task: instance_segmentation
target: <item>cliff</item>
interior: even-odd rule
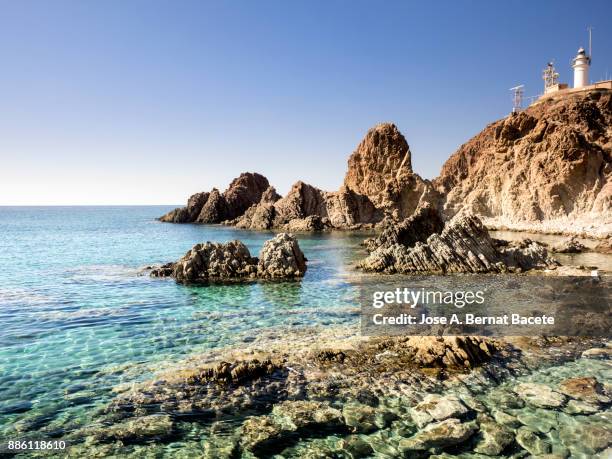
[[[458,149],[443,166],[440,176],[433,181],[434,187],[443,197],[440,208],[446,220],[465,208],[480,216],[487,227],[586,235],[603,237],[612,233],[612,93],[591,92],[538,103],[518,114],[511,115],[490,125]]]
[[[457,150],[444,164],[440,176],[432,182],[423,179],[412,170],[410,149],[406,140],[393,123],[382,123],[370,129],[349,158],[344,183],[338,191],[327,192],[300,181],[296,182],[285,197],[279,196],[266,178],[258,174],[243,173],[222,193],[215,189],[191,196],[186,207],[176,209],[159,219],[169,222],[226,223],[249,229],[283,229],[291,231],[306,231],[330,228],[353,229],[373,226],[383,222],[399,222],[414,214],[415,210],[426,203],[439,211],[446,222],[463,209],[479,217],[487,227],[606,237],[612,233],[612,92],[590,92],[541,101],[518,114],[514,114],[491,124]]]

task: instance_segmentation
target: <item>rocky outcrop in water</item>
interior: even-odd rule
[[[222,222],[242,228],[259,230],[276,228],[291,231],[319,231],[332,228],[355,229],[380,222],[386,214],[396,219],[410,216],[419,205],[425,202],[437,202],[437,196],[430,183],[422,179],[412,171],[410,153],[407,142],[394,124],[384,123],[371,128],[348,161],[348,170],[342,187],[337,191],[327,192],[300,181],[296,182],[286,196],[280,197],[264,177],[258,174],[245,173],[233,181],[223,194],[214,188],[210,193],[200,193],[191,197],[187,207],[176,209],[161,217],[160,221],[178,223],[192,222],[205,223],[218,223]]]
[[[572,236],[561,243],[556,245],[551,248],[552,251],[556,253],[581,253],[587,250],[587,247],[583,244],[574,236]]]
[[[416,241],[413,245],[414,237],[408,239],[411,245],[396,242],[397,238],[391,237],[393,233],[388,231],[391,236],[368,242],[373,250],[368,257],[359,263],[358,267],[366,271],[389,273],[481,273],[518,272],[534,269],[553,268],[559,264],[549,256],[544,246],[528,240],[513,244],[492,240],[481,222],[475,215],[459,214],[448,223],[442,231],[428,236],[425,242]],[[411,228],[418,228],[418,218],[401,227],[409,234],[420,234],[422,239],[428,233],[410,232]],[[425,226],[425,230],[433,230],[434,226]],[[378,241],[382,245],[373,249]]]
[[[612,93],[589,92],[540,102],[519,113],[491,124],[480,133],[460,147],[443,166],[440,176],[434,180],[434,186],[443,197],[443,210],[445,218],[450,218],[464,208],[480,216],[487,225],[491,227],[577,234],[584,233],[599,236],[611,233],[612,225]]]
[[[197,244],[180,259],[175,262],[166,264],[152,269],[150,275],[154,277],[173,277],[178,283],[201,283],[231,281],[254,279],[286,279],[303,277],[306,271],[306,259],[296,239],[291,234],[281,233],[265,242],[258,258],[252,257],[248,249],[242,242],[237,240],[224,243],[216,243],[208,242],[201,244]]]
[[[186,207],[175,209],[158,219],[163,222],[180,223],[189,223],[193,222],[204,223],[219,223],[223,221],[233,219],[244,214],[247,209],[261,200],[264,193],[269,187],[268,180],[260,174],[247,172],[234,179],[225,192],[221,193],[215,187],[210,193],[206,192],[194,194],[189,199]]]
[[[381,233],[377,237],[366,239],[363,243],[370,252],[380,247],[388,247],[398,244],[408,247],[412,247],[418,242],[425,242],[429,236],[436,233],[440,233],[444,228],[444,224],[437,210],[430,203],[426,203],[418,208],[413,215],[400,222],[389,219],[384,221]]]

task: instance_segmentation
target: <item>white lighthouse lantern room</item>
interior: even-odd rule
[[[591,57],[586,55],[586,51],[581,47],[578,51],[577,56],[573,59],[572,64],[574,71],[574,88],[581,88],[589,85],[589,69],[591,61]]]

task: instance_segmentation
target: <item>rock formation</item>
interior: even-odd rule
[[[474,215],[463,213],[453,218],[440,233],[435,232],[435,226],[423,225],[422,220],[417,217],[401,225],[403,233],[411,236],[409,245],[398,242],[396,238],[390,237],[381,239],[381,245],[373,250],[370,255],[359,263],[358,267],[366,271],[390,273],[485,273],[492,272],[523,271],[537,268],[542,269],[558,266],[557,262],[549,257],[544,246],[527,239],[517,244],[497,242],[490,238],[481,221]],[[372,249],[375,242],[369,242]]]
[[[187,284],[245,280],[252,279],[286,279],[303,277],[306,271],[306,259],[296,240],[291,234],[281,233],[265,242],[258,258],[252,257],[247,247],[240,241],[232,241],[225,243],[211,243],[197,244],[180,259],[175,262],[166,264],[152,269],[150,275],[154,277],[172,277],[179,283]]]
[[[465,208],[482,217],[488,227],[572,233],[583,233],[599,236],[611,233],[612,225],[612,93],[592,92],[542,101],[521,112],[491,124],[480,133],[459,148],[444,165],[440,175],[433,183],[438,192],[444,196],[443,211],[445,218],[449,218]]]
[[[418,208],[413,215],[398,223],[390,219],[385,220],[382,225],[383,229],[377,237],[368,239],[364,243],[367,249],[372,251],[379,247],[383,246],[387,247],[396,244],[400,244],[408,247],[412,247],[418,242],[425,242],[429,236],[435,233],[439,233],[444,229],[444,224],[437,210],[430,203],[426,203]]]
[[[243,214],[247,209],[261,200],[264,193],[269,187],[268,180],[260,174],[247,172],[234,179],[225,192],[221,193],[215,188],[209,192],[197,193],[191,196],[186,207],[175,209],[158,219],[163,222],[180,223],[189,223],[193,222],[204,223],[219,223],[223,221],[233,219]]]
[[[386,214],[394,218],[403,218],[411,215],[418,206],[425,202],[437,202],[437,196],[430,183],[412,172],[410,153],[407,142],[394,124],[378,124],[368,132],[348,161],[348,169],[343,185],[338,191],[327,192],[300,181],[295,183],[287,195],[281,198],[260,174],[244,173],[234,180],[223,194],[214,188],[210,193],[200,193],[191,197],[187,207],[173,210],[159,219],[165,222],[182,223],[186,222],[215,223],[224,222],[241,228],[262,230],[275,228],[291,231],[318,231],[331,228],[352,229],[380,222]]]
[[[411,154],[406,140],[394,124],[382,123],[369,130],[365,137],[348,160],[348,169],[344,181],[344,186],[355,193],[367,197],[378,208],[393,213],[398,218],[404,218],[411,215],[418,206],[425,200],[433,200],[433,190],[429,182],[422,179],[412,171]]]

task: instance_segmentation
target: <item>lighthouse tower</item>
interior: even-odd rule
[[[587,56],[585,50],[581,47],[578,51],[577,56],[573,59],[572,64],[574,71],[574,88],[581,88],[589,85],[589,69],[591,61],[590,56]]]

